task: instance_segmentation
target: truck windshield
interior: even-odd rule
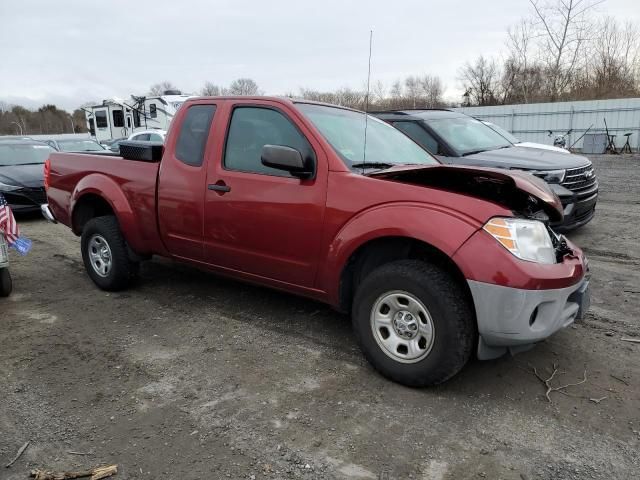
[[[366,155],[365,159],[365,113],[334,107],[312,104],[298,103],[297,106],[318,129],[335,150],[348,167],[357,170],[361,169],[364,161],[372,166],[381,165],[421,164],[428,165],[439,164],[437,160],[398,130],[372,116],[368,116],[367,124]]]
[[[43,164],[45,161],[54,150],[47,145],[21,144],[0,144],[0,166],[8,166],[32,164]]]

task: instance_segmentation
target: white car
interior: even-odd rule
[[[149,141],[164,142],[167,132],[166,130],[153,129],[155,130],[148,130],[136,132],[129,136],[127,140],[132,141]]]
[[[522,147],[540,149],[569,154],[569,150],[551,145],[544,144],[532,142],[523,142],[509,132],[497,125],[487,121],[479,120],[484,124],[488,126],[514,145]]]

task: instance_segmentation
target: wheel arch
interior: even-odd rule
[[[394,261],[410,259],[422,260],[436,265],[451,275],[465,293],[466,298],[473,306],[473,299],[466,279],[462,271],[452,258],[440,249],[429,243],[415,238],[403,236],[381,236],[368,241],[362,244],[351,254],[341,270],[338,295],[339,310],[349,312],[358,286],[367,275],[380,266]]]
[[[145,244],[139,233],[139,224],[132,206],[120,186],[112,179],[105,175],[99,174],[93,174],[85,177],[79,182],[71,196],[71,223],[72,231],[77,235],[81,235],[84,227],[88,221],[99,216],[112,215],[116,218],[126,241],[132,250],[141,253],[145,252]]]

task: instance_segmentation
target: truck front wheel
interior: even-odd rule
[[[104,216],[91,219],[86,224],[82,233],[81,242],[82,256],[86,271],[95,284],[103,290],[114,291],[125,289],[129,284],[138,271],[138,264],[130,260],[124,238],[120,230],[117,219],[113,216]]]
[[[404,385],[417,387],[437,385],[457,374],[470,358],[475,338],[475,320],[470,303],[465,292],[450,274],[437,266],[418,260],[402,260],[383,265],[367,276],[357,290],[353,305],[352,319],[356,336],[366,358],[383,375]]]

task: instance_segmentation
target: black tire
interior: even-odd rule
[[[476,322],[472,306],[465,291],[449,273],[432,264],[417,260],[402,260],[383,265],[370,273],[358,287],[353,303],[352,318],[356,338],[366,358],[382,375],[404,385],[415,387],[433,386],[442,383],[458,373],[467,362],[472,354],[476,337]],[[427,309],[432,321],[434,334],[430,350],[425,349],[426,357],[417,360],[413,363],[405,363],[392,357],[381,347],[376,339],[372,325],[372,310],[378,300],[386,294],[398,291],[407,292],[419,300]]]
[[[109,291],[116,291],[126,289],[131,283],[138,271],[139,264],[130,260],[126,243],[119,227],[117,219],[113,216],[103,216],[91,219],[86,224],[82,232],[81,243],[82,256],[86,271],[94,283],[101,289]],[[92,264],[90,253],[90,240],[96,236],[101,237],[109,248],[111,261],[109,271],[104,275],[99,274]]]
[[[12,278],[8,268],[0,268],[0,297],[7,297],[11,294],[12,290]]]

